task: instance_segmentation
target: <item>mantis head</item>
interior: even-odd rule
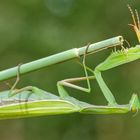
[[[129,9],[132,17],[133,23],[134,24],[129,24],[130,27],[131,25],[134,29],[134,32],[135,30],[139,43],[140,41],[140,22],[138,13],[136,9],[135,10],[135,15],[131,7],[128,5],[128,9]],[[136,15],[136,19],[135,18]],[[135,20],[137,19],[137,21]]]

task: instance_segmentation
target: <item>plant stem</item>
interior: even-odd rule
[[[56,54],[43,58],[27,63],[24,64],[20,66],[20,74],[24,74],[30,72],[35,71],[42,68],[52,65],[62,62],[70,60],[76,58],[78,58],[84,54],[86,50],[87,46],[83,46],[85,47],[78,48],[74,48],[60,53]],[[104,49],[116,46],[118,46],[122,45],[123,41],[123,37],[122,36],[118,36],[113,38],[112,38],[102,41],[92,44],[90,46],[88,50],[88,53],[92,53]],[[15,67],[1,71],[0,72],[0,81],[3,81],[10,78],[15,77],[17,76],[18,68],[18,66]]]

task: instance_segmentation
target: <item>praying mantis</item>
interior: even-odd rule
[[[85,114],[107,114],[126,113],[131,111],[135,114],[140,108],[140,103],[137,94],[133,94],[128,104],[123,105],[119,105],[116,100],[112,93],[104,81],[101,74],[102,72],[121,65],[131,62],[140,58],[140,45],[136,45],[135,47],[127,48],[123,48],[110,54],[110,56],[101,63],[95,67],[94,71],[86,65],[85,61],[86,57],[86,53],[90,46],[90,44],[87,49],[83,58],[83,63],[82,63],[85,74],[85,77],[80,77],[67,79],[57,82],[58,93],[59,97],[53,94],[45,91],[36,87],[32,86],[25,87],[19,90],[15,89],[4,91],[0,93],[0,119],[22,118],[38,116],[52,115],[63,114],[68,114],[77,112]],[[64,87],[68,87],[73,88],[86,92],[90,92],[91,90],[90,84],[90,80],[94,80],[92,79],[96,80],[108,104],[106,105],[95,105],[84,102],[70,96]],[[134,29],[140,43],[140,25],[138,15],[136,11],[136,13],[138,22],[136,23],[134,15],[132,9],[128,6],[131,12],[133,23],[134,24],[130,24]],[[74,82],[82,81],[86,80],[87,84],[87,88],[75,85]],[[88,75],[88,71],[93,74],[90,76]],[[9,95],[10,92],[10,97]]]

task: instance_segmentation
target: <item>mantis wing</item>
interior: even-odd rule
[[[0,119],[4,119],[19,118],[31,117],[36,116],[53,115],[60,114],[64,114],[76,112],[79,110],[78,106],[68,101],[59,99],[60,98],[52,94],[42,90],[41,89],[39,94],[38,92],[38,96],[35,94],[31,94],[29,97],[29,91],[25,91],[18,94],[13,97],[8,98],[9,92],[9,91],[0,92],[0,96],[1,100],[0,105],[1,103],[0,110]],[[28,96],[28,101],[27,99]]]

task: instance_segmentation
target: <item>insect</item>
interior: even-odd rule
[[[94,71],[89,68],[85,65],[85,60],[84,58],[83,64],[86,76],[87,77],[73,78],[60,81],[57,83],[58,91],[60,97],[47,92],[36,87],[31,87],[33,86],[23,88],[20,92],[15,90],[13,93],[18,93],[13,96],[9,97],[8,98],[9,91],[4,91],[6,92],[1,93],[0,97],[1,99],[0,114],[0,119],[2,119],[26,117],[36,116],[49,115],[64,114],[78,112],[88,114],[103,114],[122,113],[126,113],[130,111],[135,112],[140,108],[140,105],[137,94],[133,94],[131,100],[130,98],[129,104],[123,105],[118,105],[113,95],[105,83],[101,75],[101,72],[112,68],[132,61],[139,59],[140,55],[140,47],[138,44],[138,46],[131,48],[127,50],[127,56],[125,51],[123,50],[118,51],[113,53],[103,62],[96,67]],[[92,79],[96,79],[109,105],[105,106],[99,106],[80,101],[70,96],[69,95],[65,89],[64,86],[75,88],[86,92],[90,92],[90,87],[89,80]],[[73,84],[73,82],[80,81],[82,80],[87,80],[88,88],[84,88]],[[88,70],[93,73],[93,76],[88,76],[87,74],[87,70]],[[27,97],[28,97],[28,101],[26,102]]]
[[[87,114],[107,114],[122,113],[126,113],[131,111],[135,114],[140,108],[140,103],[137,94],[133,94],[128,104],[123,105],[119,105],[113,95],[109,88],[108,88],[101,75],[102,72],[107,70],[138,59],[140,58],[140,45],[136,45],[135,47],[128,48],[116,51],[110,54],[110,56],[101,63],[94,68],[96,69],[93,70],[86,66],[85,61],[86,55],[86,51],[83,60],[83,66],[85,74],[85,77],[72,78],[63,80],[58,82],[57,85],[59,96],[57,96],[51,93],[45,91],[36,87],[31,86],[23,88],[19,90],[12,90],[12,96],[9,97],[9,91],[5,91],[0,93],[0,119],[23,118],[27,117],[40,116],[48,115],[67,114],[77,112]],[[102,91],[104,96],[108,103],[107,105],[95,105],[80,101],[70,96],[64,87],[64,86],[77,89],[86,92],[90,92],[90,80],[92,80],[94,79],[98,82],[99,86]],[[88,87],[86,88],[79,86],[75,85],[74,82],[82,81],[86,79]],[[139,32],[135,29],[138,28],[135,23],[134,24],[133,26],[136,33],[139,34]],[[132,10],[131,9],[132,19],[133,17],[133,22],[135,22],[135,18],[134,18]],[[88,72],[90,72],[93,74],[90,76],[88,76]],[[88,46],[87,49],[88,51]]]

